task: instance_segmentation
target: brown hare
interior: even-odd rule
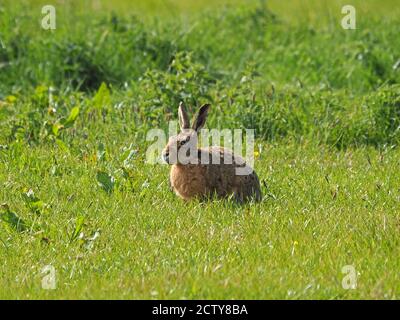
[[[206,104],[201,107],[191,127],[188,115],[184,107],[183,103],[180,103],[178,110],[179,121],[181,129],[179,134],[170,138],[168,143],[162,153],[162,157],[168,164],[172,165],[170,173],[170,183],[172,188],[177,195],[186,200],[194,198],[204,199],[210,196],[215,195],[222,198],[231,196],[239,202],[243,202],[251,200],[260,201],[262,197],[259,180],[257,174],[245,162],[243,158],[236,155],[229,149],[221,147],[197,148],[197,138],[199,132],[205,124],[210,105]],[[245,169],[246,175],[240,175],[237,174],[237,168]]]

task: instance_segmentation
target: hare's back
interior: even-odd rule
[[[233,192],[237,195],[240,200],[244,200],[252,197],[258,200],[260,199],[261,195],[260,185],[258,177],[255,171],[249,166],[248,166],[243,158],[235,154],[229,149],[221,147],[210,147],[201,151],[208,153],[210,158],[210,165],[207,166],[207,180],[211,186],[218,190],[220,195],[229,194]],[[219,157],[220,162],[215,163],[215,159]]]
[[[232,167],[243,166],[245,165],[245,161],[242,157],[235,154],[230,149],[219,146],[213,146],[206,148],[200,148],[201,160],[208,159],[208,164],[220,165],[227,165],[227,166],[231,165]]]

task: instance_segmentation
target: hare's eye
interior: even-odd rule
[[[181,146],[188,142],[189,142],[190,138],[191,137],[188,137],[184,140],[182,140],[178,142],[179,146]]]

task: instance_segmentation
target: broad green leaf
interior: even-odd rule
[[[57,122],[58,123],[54,123],[51,128],[52,130],[53,135],[57,137],[59,134],[60,132],[60,128],[61,130],[64,126],[61,124]]]
[[[56,139],[56,142],[58,146],[61,150],[65,152],[69,152],[69,148],[68,147],[62,140],[58,139]]]
[[[98,145],[97,154],[96,153],[97,159],[97,161],[101,161],[105,160],[106,152],[104,144],[101,141]]]
[[[107,193],[112,193],[114,188],[115,183],[115,179],[107,173],[105,172],[100,171],[97,173],[97,177],[96,177],[99,184]]]
[[[70,237],[70,242],[72,242],[77,239],[81,232],[82,231],[85,219],[85,217],[81,215],[76,220],[74,231],[72,233]]]
[[[2,220],[10,230],[14,230],[18,232],[23,232],[29,229],[29,227],[25,221],[21,218],[19,217],[13,212],[9,209],[8,205],[2,204],[1,208],[6,211],[0,213],[0,220]]]
[[[110,92],[106,84],[103,82],[100,87],[93,99],[93,104],[95,108],[100,109],[107,107],[111,104],[111,97]]]
[[[23,197],[26,204],[27,204],[31,211],[35,212],[36,213],[40,213],[45,206],[45,203],[37,197],[35,195],[32,189],[31,188],[28,192],[24,193],[23,192]]]
[[[70,112],[69,116],[68,117],[63,124],[65,128],[71,127],[74,123],[79,115],[80,109],[79,107],[74,107]]]

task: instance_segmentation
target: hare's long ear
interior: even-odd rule
[[[204,104],[199,110],[197,115],[193,123],[192,128],[193,129],[196,131],[198,131],[202,129],[205,124],[209,109],[211,105],[209,104]]]
[[[179,122],[181,129],[182,130],[191,128],[190,127],[190,122],[189,117],[184,106],[183,102],[180,102],[178,110]]]

